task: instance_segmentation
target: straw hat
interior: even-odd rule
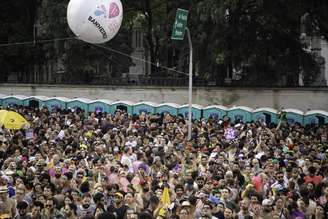
[[[177,207],[177,212],[179,212],[183,209],[188,209],[188,211],[190,215],[193,214],[194,210],[194,206],[192,205],[191,204],[188,200],[183,200],[185,201],[182,201],[181,205]]]

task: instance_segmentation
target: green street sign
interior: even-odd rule
[[[183,40],[184,38],[185,30],[187,26],[187,22],[188,16],[189,11],[188,10],[180,9],[178,8],[177,10],[175,22],[173,28],[172,36],[171,39],[174,40]]]

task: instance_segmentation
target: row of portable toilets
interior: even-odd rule
[[[172,103],[166,103],[158,104],[151,102],[139,102],[135,103],[130,101],[112,101],[105,99],[92,100],[84,98],[77,98],[71,99],[63,97],[28,96],[16,95],[7,96],[0,94],[0,103],[4,108],[13,105],[20,105],[33,107],[37,108],[42,107],[46,107],[50,110],[59,109],[75,109],[79,108],[83,110],[87,113],[94,112],[99,112],[114,113],[118,108],[126,111],[130,114],[135,114],[148,113],[155,114],[168,113],[172,115],[181,115],[187,118],[188,116],[188,105],[180,105]],[[229,108],[219,105],[214,105],[205,107],[195,104],[192,107],[192,118],[198,120],[202,118],[207,119],[211,117],[215,119],[221,119],[226,116],[227,116],[234,122],[238,120],[243,122],[258,121],[269,123],[278,123],[280,112],[275,109],[266,107],[254,109],[246,106],[237,106]],[[312,124],[324,124],[328,123],[328,112],[320,110],[310,110],[305,112],[295,109],[284,109],[288,122],[292,124],[297,122],[303,125]]]

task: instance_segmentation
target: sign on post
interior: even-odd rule
[[[182,9],[178,8],[177,10],[175,22],[173,28],[172,36],[171,39],[174,40],[183,40],[184,38],[185,30],[187,26],[187,22],[188,16],[189,11],[187,10]]]

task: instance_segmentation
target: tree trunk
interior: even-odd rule
[[[147,40],[149,48],[150,56],[151,63],[155,63],[156,58],[154,45],[153,38],[153,23],[152,10],[150,4],[150,0],[144,0],[144,14],[146,18],[148,24],[147,33]],[[155,72],[155,66],[153,65],[151,65],[151,70],[150,75],[153,75]]]

